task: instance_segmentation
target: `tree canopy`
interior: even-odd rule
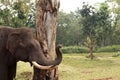
[[[35,4],[31,3],[30,0],[20,0],[13,2],[9,2],[12,0],[8,1],[10,0],[1,0],[2,4],[1,2],[0,15],[0,25],[2,25],[14,27],[28,26],[29,27],[35,27]]]
[[[59,13],[59,17],[57,29],[57,43],[60,43],[64,45],[64,46],[68,46],[75,45],[83,46],[86,44],[84,44],[86,40],[88,37],[95,42],[95,47],[99,47],[104,46],[116,44],[119,45],[120,43],[120,25],[119,27],[120,21],[120,4],[119,0],[107,0],[107,1],[96,6],[90,5],[88,3],[84,3],[82,7],[83,8],[77,8],[76,11],[68,13],[61,11]],[[0,25],[15,27],[27,26],[28,27],[35,28],[35,15],[36,5],[28,0],[17,0],[17,2],[8,2],[12,0],[1,0],[0,9]],[[109,5],[109,3],[114,3],[114,5]]]

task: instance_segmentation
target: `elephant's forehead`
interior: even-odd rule
[[[15,29],[15,31],[20,33],[22,37],[33,37],[33,33],[30,29],[26,28],[18,28],[20,29]]]
[[[19,36],[23,39],[28,40],[33,40],[34,38],[33,34],[31,34],[27,32],[25,33],[21,33],[21,36]]]

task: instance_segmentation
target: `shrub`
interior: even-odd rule
[[[120,52],[119,51],[112,56],[113,57],[119,57],[120,56]]]
[[[111,46],[107,46],[99,48],[98,48],[96,52],[116,52],[120,51],[120,45],[113,45]]]
[[[70,47],[63,47],[62,50],[63,53],[88,53],[89,51],[90,50],[86,47],[73,46],[68,46]]]

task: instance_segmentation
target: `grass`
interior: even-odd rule
[[[16,80],[32,80],[33,70],[29,63],[19,62],[18,61],[17,70]]]
[[[60,73],[60,80],[120,80],[120,57],[113,57],[111,56],[115,54],[113,53],[95,53],[96,58],[93,60],[91,60],[85,57],[89,54],[64,54],[63,56],[63,60],[59,67]],[[30,67],[30,64],[21,62],[19,62],[17,71],[17,75],[16,80],[31,80],[32,76],[32,67]]]

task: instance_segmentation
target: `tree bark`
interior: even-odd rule
[[[39,42],[42,48],[44,54],[47,58],[51,60],[55,59],[56,55],[55,49],[56,37],[56,30],[58,15],[59,7],[60,3],[59,0],[39,0],[37,1],[36,16],[36,35],[37,39]],[[34,67],[34,73],[33,80],[59,80],[57,79],[58,77],[58,68],[57,68],[53,70],[40,70]]]

